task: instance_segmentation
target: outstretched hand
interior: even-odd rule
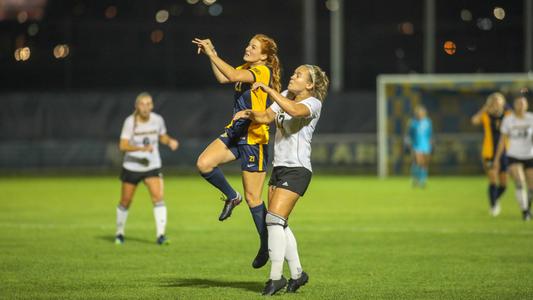
[[[168,144],[169,148],[173,151],[177,150],[177,149],[179,146],[179,142],[175,139],[170,139]]]
[[[257,89],[261,89],[265,92],[267,92],[267,88],[269,87],[264,84],[260,82],[254,82],[252,86],[252,91],[256,91]]]
[[[192,42],[192,43],[198,45],[197,54],[203,53],[209,56],[215,54],[215,48],[210,39],[203,39],[195,38]]]
[[[234,121],[238,119],[249,119],[251,114],[252,113],[248,110],[244,110],[237,112],[233,117],[233,119]]]

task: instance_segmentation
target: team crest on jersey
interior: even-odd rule
[[[262,74],[261,73],[261,71],[257,68],[253,68],[250,70],[258,75]]]

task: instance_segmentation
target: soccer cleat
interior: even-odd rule
[[[269,256],[268,249],[262,250],[264,249],[259,249],[259,251],[256,256],[253,262],[252,263],[253,268],[257,269],[262,267],[268,262]]]
[[[157,244],[162,245],[166,245],[170,244],[169,240],[167,239],[165,235],[160,235],[157,239],[157,241],[156,239]]]
[[[287,283],[287,281],[282,275],[279,280],[275,280],[269,279],[266,283],[266,285],[262,293],[262,295],[268,296],[272,296],[273,295],[277,292],[285,287]]]
[[[124,244],[124,236],[121,234],[119,234],[115,236],[115,243],[116,245],[120,245]]]
[[[296,279],[289,279],[286,292],[289,293],[293,293],[297,291],[300,287],[304,285],[308,282],[309,278],[306,272],[302,272],[300,278]]]
[[[498,202],[496,202],[494,206],[492,206],[490,210],[490,214],[494,217],[498,216],[500,214],[501,210],[501,208]]]
[[[526,222],[531,220],[531,214],[529,210],[524,210],[523,213],[523,220],[526,221]]]
[[[222,221],[230,217],[233,209],[242,202],[242,197],[237,191],[237,195],[234,199],[228,200],[224,200],[225,202],[223,209],[219,217],[219,221]]]

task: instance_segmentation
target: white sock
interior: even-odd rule
[[[123,205],[118,205],[116,211],[116,235],[124,235],[126,222],[128,214],[128,209],[122,206]]]
[[[526,189],[522,188],[516,188],[515,191],[515,195],[518,203],[522,210],[522,211],[527,210],[528,206],[528,197]]]
[[[155,204],[153,209],[156,226],[156,230],[157,232],[156,236],[158,237],[165,234],[165,230],[167,219],[167,210],[164,201],[160,201],[156,203]]]
[[[286,247],[285,258],[287,261],[290,271],[292,279],[296,279],[300,278],[302,271],[302,267],[299,258],[297,247],[297,243],[294,235],[289,227],[286,227],[284,231],[285,231],[286,241]]]
[[[281,225],[267,225],[268,237],[268,241],[269,255],[271,262],[271,266],[270,279],[275,280],[281,279],[286,246],[286,242],[285,231]]]

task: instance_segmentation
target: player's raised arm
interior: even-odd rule
[[[216,78],[221,83],[226,83],[245,82],[249,83],[254,82],[255,78],[251,72],[247,70],[237,69],[233,67],[227,63],[218,56],[212,43],[209,39],[203,39],[195,38],[192,42],[198,46],[198,53],[203,53],[208,56],[211,62],[212,68]],[[247,46],[247,51],[251,47]]]
[[[267,124],[271,123],[275,118],[276,114],[274,112],[271,108],[266,109],[268,110],[262,111],[246,110],[240,111],[236,113],[233,119],[235,120],[240,119],[249,119],[256,123]]]
[[[259,82],[253,83],[252,90],[261,89],[267,93],[285,112],[293,117],[297,117],[300,118],[305,117],[309,117],[311,113],[309,109],[306,105],[296,102],[285,97],[275,90]]]

